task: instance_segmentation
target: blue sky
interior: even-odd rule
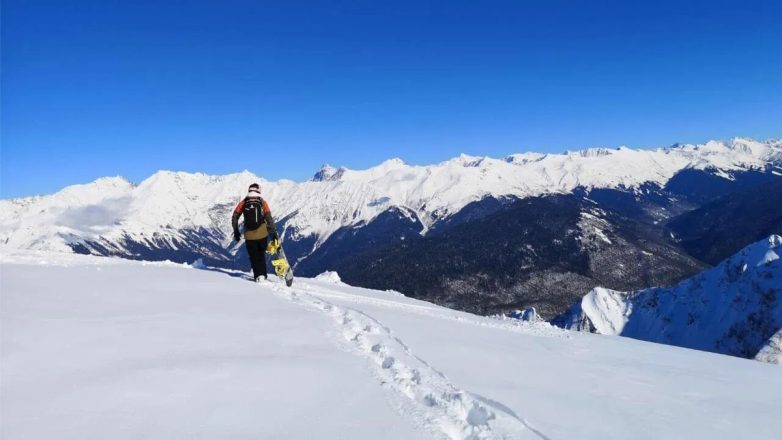
[[[67,185],[119,174],[137,182],[160,169],[226,173],[248,169],[270,179],[308,179],[324,162],[362,169],[394,156],[415,164],[434,163],[462,153],[495,156],[530,150],[552,153],[594,145],[648,147],[737,136],[782,137],[782,7],[778,1],[396,1],[134,1],[93,0],[65,1],[4,0],[2,4],[2,149],[0,153],[0,198],[52,192]]]

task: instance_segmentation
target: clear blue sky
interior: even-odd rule
[[[2,144],[0,171],[0,198],[52,192],[66,185],[118,174],[137,182],[159,169],[228,173],[248,169],[268,178],[308,179],[324,162],[362,169],[394,156],[415,164],[434,163],[462,153],[496,156],[528,150],[554,152],[594,145],[647,147],[741,135],[764,139],[782,136],[782,7],[779,1],[488,1],[232,1],[3,0],[2,5]]]

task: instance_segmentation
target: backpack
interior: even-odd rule
[[[262,205],[262,199],[254,197],[245,199],[243,211],[244,219],[244,226],[246,231],[257,230],[265,221]]]

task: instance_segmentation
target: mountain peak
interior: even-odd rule
[[[135,186],[124,177],[118,175],[111,177],[102,177],[85,184],[81,184],[71,185],[60,190],[57,194],[64,195],[76,195],[80,197],[87,195],[98,196],[101,194],[113,194],[117,192],[129,191]]]
[[[116,187],[120,186],[122,187],[129,186],[133,185],[129,180],[122,176],[118,175],[117,176],[101,177],[97,179],[93,182],[96,186],[105,186]]]
[[[327,163],[324,163],[318,172],[313,175],[312,181],[331,181],[338,180],[344,173],[346,169],[341,166],[338,170]]]
[[[458,165],[464,167],[475,167],[479,165],[483,162],[486,157],[473,156],[463,153],[460,154],[460,155],[444,162],[444,164],[453,164]]]
[[[391,170],[406,166],[407,165],[401,158],[395,157],[386,160],[374,167],[369,169],[386,170]]]
[[[736,264],[746,265],[752,267],[760,266],[778,260],[782,251],[782,236],[778,235],[772,235],[767,238],[759,241],[746,247],[732,258]]]

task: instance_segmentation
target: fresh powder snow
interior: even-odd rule
[[[292,289],[275,280],[257,284],[248,282],[245,274],[207,267],[145,262],[0,247],[0,360],[1,438],[473,438],[777,438],[782,426],[778,412],[782,402],[782,370],[776,365],[641,341],[560,330],[545,323],[481,317],[440,307],[397,294],[349,287],[333,272],[314,279],[299,279]]]

